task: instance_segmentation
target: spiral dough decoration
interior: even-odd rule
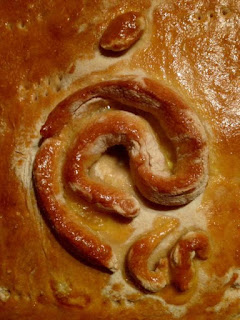
[[[193,256],[201,260],[205,260],[208,258],[210,249],[209,240],[206,234],[202,231],[191,231],[182,236],[175,246],[171,251],[170,256],[170,268],[172,275],[172,283],[181,291],[185,291],[189,289],[194,273],[192,262]]]
[[[71,252],[92,264],[114,271],[118,268],[116,258],[110,245],[98,236],[89,228],[79,222],[75,214],[68,208],[63,194],[65,182],[79,197],[105,210],[110,211],[128,218],[134,218],[139,212],[139,205],[137,199],[123,190],[105,184],[90,177],[89,172],[92,166],[109,147],[120,144],[125,146],[128,152],[130,161],[130,168],[134,183],[141,194],[150,201],[156,203],[167,206],[179,206],[189,202],[202,193],[206,185],[208,177],[207,166],[208,152],[204,130],[198,118],[190,107],[177,95],[167,87],[146,78],[136,81],[128,77],[126,80],[118,80],[103,82],[78,91],[63,101],[51,112],[41,130],[43,142],[39,149],[35,159],[33,173],[36,192],[39,204],[47,219],[58,237],[64,242]],[[73,144],[67,151],[66,160],[60,170],[58,165],[64,143],[63,129],[77,119],[81,119],[85,104],[95,98],[108,99],[134,109],[150,113],[158,122],[175,151],[176,162],[171,173],[168,168],[164,157],[158,149],[157,142],[145,121],[136,114],[121,110],[110,110],[102,115],[90,118],[89,123],[81,128]],[[149,141],[153,141],[154,147],[149,150]],[[158,162],[156,170],[154,162]]]
[[[156,292],[160,290],[166,286],[170,282],[169,275],[169,266],[167,258],[161,258],[155,269],[156,270],[149,270],[149,259],[155,249],[160,245],[162,240],[171,232],[177,227],[179,223],[177,219],[172,219],[169,221],[165,221],[159,230],[152,231],[142,237],[135,242],[132,246],[129,252],[127,262],[129,271],[133,279],[142,287],[147,290],[152,292]]]
[[[156,247],[160,245],[162,240],[179,225],[177,219],[172,219],[164,223],[159,230],[152,231],[135,242],[130,249],[127,262],[128,264],[128,269],[133,279],[143,288],[151,292],[157,292],[167,285],[171,283],[180,291],[185,291],[190,288],[194,275],[193,258],[195,257],[201,260],[207,260],[209,253],[209,240],[206,234],[202,230],[188,232],[180,238],[170,252],[165,258],[161,258],[154,271],[149,269],[149,259]]]

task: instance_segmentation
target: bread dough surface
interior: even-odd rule
[[[0,156],[0,316],[0,320],[27,319],[100,319],[153,320],[192,319],[227,320],[240,318],[240,211],[239,207],[240,191],[240,114],[239,110],[240,92],[239,62],[240,4],[239,0],[187,0],[173,1],[157,0],[95,1],[73,0],[31,1],[21,0],[0,2],[0,74],[0,138],[2,149]],[[78,90],[105,81],[131,77],[140,82],[145,77],[164,83],[185,100],[199,118],[206,132],[209,151],[209,178],[207,187],[201,195],[185,206],[167,209],[150,203],[136,193],[141,207],[139,216],[130,222],[109,215],[78,199],[68,189],[64,196],[70,208],[81,221],[112,244],[120,266],[119,270],[112,275],[73,257],[55,237],[38,206],[32,178],[33,163],[40,144],[40,130],[52,110],[62,101]],[[204,261],[193,259],[196,273],[191,289],[181,293],[171,284],[157,293],[150,293],[139,288],[126,271],[125,264],[127,253],[136,239],[164,223],[168,219],[179,219],[179,227],[162,242],[156,255],[164,256],[183,234],[192,230],[202,230],[208,234],[211,248],[209,258]],[[99,49],[99,42],[110,21],[119,15],[129,11],[140,12],[145,20],[144,32],[139,40],[126,51],[119,54],[107,54]],[[111,150],[96,162],[90,173],[93,177],[135,193],[126,154],[119,149]],[[110,109],[127,109],[113,102],[99,99],[90,103],[97,104],[98,112],[106,112]],[[162,148],[170,166],[173,161],[171,149],[158,131],[162,140]],[[158,130],[154,119],[143,113],[139,115],[151,124],[153,131]],[[73,128],[64,128],[67,137]],[[70,144],[66,141],[66,150]]]

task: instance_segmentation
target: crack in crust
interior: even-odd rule
[[[36,190],[40,205],[56,234],[67,243],[71,250],[91,263],[115,271],[117,267],[116,258],[111,247],[85,226],[81,225],[67,207],[59,195],[62,191],[60,187],[61,182],[55,170],[61,150],[61,130],[74,119],[81,117],[81,107],[87,102],[94,98],[110,99],[121,103],[150,113],[157,119],[176,151],[176,165],[173,173],[168,176],[153,173],[145,160],[141,159],[141,153],[136,153],[136,149],[129,145],[141,145],[140,137],[130,138],[134,131],[128,125],[127,121],[129,117],[119,111],[113,117],[120,116],[123,122],[122,126],[118,126],[116,119],[111,121],[106,120],[106,127],[110,122],[109,131],[106,128],[104,148],[97,155],[101,154],[107,146],[123,143],[127,145],[131,154],[131,168],[134,180],[141,193],[150,201],[164,205],[181,205],[190,202],[204,190],[208,179],[207,166],[208,152],[204,130],[199,120],[191,109],[173,92],[169,88],[145,78],[140,83],[128,78],[127,80],[120,80],[104,82],[82,89],[60,103],[50,114],[46,122],[41,129],[41,135],[45,140],[39,150],[35,160],[33,172]],[[66,178],[72,187],[80,192],[81,196],[102,206],[129,217],[134,217],[138,211],[138,206],[135,199],[131,196],[120,195],[120,201],[113,202],[108,206],[108,198],[106,186],[101,185],[102,190],[93,190],[85,169],[88,167],[85,162],[92,161],[91,156],[84,159],[84,151],[88,150],[88,139],[84,140],[80,138],[72,152],[72,157],[67,159],[65,170]],[[102,138],[100,127],[93,128],[92,143],[98,138]],[[136,117],[132,122],[140,134],[141,128]],[[85,135],[90,132],[87,128],[80,135]],[[72,174],[77,164],[77,174]],[[118,206],[124,198],[123,206]],[[116,130],[115,138],[111,131]],[[83,161],[75,162],[80,157]],[[81,185],[85,178],[84,187]]]

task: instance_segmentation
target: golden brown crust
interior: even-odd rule
[[[200,122],[189,106],[178,96],[171,90],[162,84],[158,84],[148,79],[142,79],[144,86],[139,82],[131,80],[123,80],[101,83],[78,92],[58,105],[49,116],[41,131],[42,137],[47,138],[59,133],[64,126],[72,119],[84,103],[94,98],[98,97],[112,100],[147,112],[151,114],[156,118],[163,129],[167,137],[174,147],[177,159],[174,174],[167,178],[163,178],[153,174],[143,166],[140,158],[135,166],[133,161],[132,166],[134,173],[134,178],[138,187],[144,196],[151,201],[165,205],[179,205],[184,204],[192,200],[201,193],[207,182],[208,168],[207,164],[208,154],[204,130]]]
[[[177,243],[174,249],[171,251],[170,256],[172,276],[172,280],[174,284],[179,290],[184,291],[190,287],[193,276],[192,263],[192,259],[191,254],[194,253],[198,259],[204,260],[208,258],[209,252],[209,241],[207,235],[200,231],[196,231],[194,232],[190,232],[183,236]]]
[[[170,251],[167,257],[161,258],[154,270],[149,270],[148,261],[150,256],[159,244],[172,230],[178,226],[178,220],[171,220],[173,221],[168,221],[155,231],[151,231],[150,233],[139,239],[133,244],[128,255],[128,269],[134,279],[145,289],[151,292],[157,292],[171,283],[180,291],[185,291],[190,288],[194,273],[192,263],[193,258],[192,253],[198,258],[202,260],[207,260],[209,253],[209,241],[207,235],[202,231],[189,232],[178,240],[176,244]]]
[[[178,226],[178,220],[166,221],[166,225],[162,225],[160,230],[154,231],[137,240],[132,246],[129,252],[128,257],[128,269],[132,276],[143,288],[152,292],[156,292],[160,290],[170,283],[169,276],[168,266],[168,262],[166,258],[162,258],[159,262],[155,270],[149,270],[148,261],[150,256],[162,240]]]
[[[70,249],[75,254],[82,257],[92,263],[112,270],[116,270],[116,259],[110,246],[101,241],[99,238],[94,236],[86,227],[78,225],[74,220],[65,203],[58,198],[63,196],[59,187],[59,183],[56,179],[56,163],[59,156],[59,150],[61,147],[61,140],[53,138],[52,141],[46,141],[39,151],[34,163],[34,175],[37,194],[39,201],[40,207],[46,212],[46,216],[57,235]]]
[[[104,32],[102,36],[100,41],[100,45],[103,49],[117,52],[126,50],[128,49],[139,40],[142,35],[144,28],[144,19],[139,12],[128,12],[118,16],[112,20]]]
[[[18,0],[0,2],[0,71],[0,138],[2,149],[0,156],[0,264],[0,320],[22,319],[70,319],[143,320],[203,319],[214,320],[225,320],[238,319],[240,312],[240,256],[239,252],[240,242],[239,231],[240,217],[239,200],[240,196],[239,179],[240,148],[239,81],[239,21],[240,8],[238,0],[214,1],[197,0],[161,1],[140,0],[112,1],[99,0],[89,1],[63,0],[41,1]],[[142,78],[149,78],[151,82],[162,83],[180,96],[198,117],[205,130],[209,154],[209,181],[202,195],[183,207],[167,209],[144,200],[134,189],[126,159],[119,156],[119,151],[105,154],[92,168],[90,175],[116,187],[122,185],[125,192],[135,194],[140,205],[139,215],[130,221],[104,213],[88,203],[78,199],[66,184],[57,185],[64,191],[67,208],[72,214],[70,223],[84,226],[86,233],[97,234],[106,246],[105,254],[108,260],[111,255],[107,245],[113,249],[119,263],[117,272],[110,274],[86,264],[84,259],[74,256],[55,236],[40,211],[32,181],[32,172],[35,156],[41,145],[40,129],[51,112],[60,103],[72,100],[72,94],[101,83],[126,79],[142,83]],[[169,274],[169,284],[158,292],[151,293],[136,286],[136,280],[126,272],[126,256],[134,243],[166,222],[166,218],[179,220],[179,226],[165,237],[149,259],[149,270],[159,258],[168,256],[170,250],[176,246],[183,235],[201,230],[207,236],[211,250],[207,260],[195,259],[191,261],[191,280],[188,290],[181,292],[175,287]],[[126,50],[115,52],[100,49],[101,37],[114,19],[129,12],[140,13],[145,22],[144,33]],[[156,132],[170,167],[175,158],[171,158],[171,149],[154,118],[141,111],[134,113],[150,123],[151,131]],[[74,137],[83,125],[75,121],[72,130],[66,125],[61,133],[63,146],[59,160],[59,174],[64,165],[64,149],[74,145]],[[100,108],[100,98],[97,102],[99,113],[111,110],[131,111],[133,108],[109,100]]]
[[[81,198],[91,203],[96,204],[106,210],[110,210],[128,218],[134,218],[139,210],[138,202],[133,196],[129,195],[118,189],[93,180],[89,175],[90,169],[93,165],[109,147],[121,144],[125,146],[129,154],[131,171],[138,188],[148,200],[164,205],[182,205],[188,203],[201,193],[207,183],[207,161],[208,153],[204,131],[198,119],[190,108],[170,90],[147,79],[143,79],[144,86],[135,81],[116,81],[101,83],[76,93],[69,99],[57,106],[49,116],[41,130],[42,136],[46,139],[37,154],[33,172],[35,180],[35,187],[40,207],[46,216],[57,236],[65,242],[77,256],[80,256],[94,264],[114,271],[117,267],[117,262],[111,248],[83,226],[72,222],[73,218],[65,202],[63,191],[60,187],[61,183],[61,173],[57,170],[57,165],[61,156],[62,140],[67,138],[60,135],[65,126],[72,126],[71,122],[76,119],[81,120],[81,109],[84,109],[84,104],[94,98],[108,98],[124,104],[153,114],[164,129],[167,137],[175,147],[177,161],[174,171],[165,176],[166,164],[158,164],[162,167],[160,172],[154,172],[148,144],[150,140],[155,141],[147,126],[135,115],[122,111],[111,111],[101,116],[92,117],[80,131],[72,149],[68,155],[64,170],[65,180],[73,191]],[[158,145],[155,143],[156,150]]]

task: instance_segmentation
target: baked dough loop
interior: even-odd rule
[[[149,259],[153,252],[165,237],[171,232],[178,226],[178,219],[172,219],[164,222],[161,227],[156,230],[150,232],[146,235],[137,240],[132,246],[129,252],[127,262],[128,266],[128,270],[133,279],[142,287],[147,290],[152,292],[156,292],[160,290],[170,283],[169,273],[168,258],[161,258],[154,271],[149,269]]]
[[[60,103],[50,114],[46,122],[40,131],[44,141],[37,154],[34,165],[34,175],[36,191],[40,205],[58,236],[65,241],[72,251],[94,264],[105,267],[113,271],[117,268],[116,259],[110,246],[94,234],[85,226],[81,225],[67,207],[62,194],[61,184],[67,182],[73,190],[84,199],[106,209],[131,218],[137,215],[139,208],[137,200],[123,191],[94,180],[88,174],[92,165],[108,147],[118,144],[126,145],[130,159],[130,167],[134,182],[142,195],[152,202],[168,206],[182,205],[191,201],[203,191],[208,180],[207,165],[208,153],[204,130],[198,118],[193,111],[180,97],[167,87],[143,77],[140,82],[127,77],[127,80],[119,80],[104,82],[82,89]],[[61,173],[56,169],[61,152],[62,138],[61,132],[64,127],[77,119],[81,120],[82,112],[86,112],[83,106],[94,98],[101,98],[115,101],[129,107],[150,113],[155,117],[175,150],[176,156],[176,163],[172,172],[165,174],[166,165],[163,159],[161,171],[154,171],[154,166],[151,165],[151,157],[148,147],[150,134],[146,126],[139,116],[123,111],[110,111],[97,121],[81,129],[74,145],[70,150],[63,170],[66,181],[62,181]]]
[[[126,146],[130,156],[130,162],[134,167],[139,162],[141,163],[144,156],[139,147],[141,142],[146,149],[145,133],[143,132],[146,127],[139,117],[128,112],[122,111],[111,111],[101,116],[97,115],[96,117],[91,119],[91,123],[86,125],[85,130],[79,133],[77,141],[74,148],[70,153],[65,168],[65,173],[66,179],[70,184],[73,190],[79,194],[82,198],[107,210],[113,211],[125,217],[131,218],[136,216],[139,210],[139,206],[138,202],[135,198],[119,188],[113,187],[96,181],[89,176],[89,170],[93,165],[109,147],[120,144]]]
[[[207,235],[202,231],[192,231],[187,233],[178,241],[176,245],[172,250],[170,256],[170,266],[172,277],[172,282],[180,291],[184,291],[189,289],[194,273],[192,264],[192,260],[194,256],[201,260],[207,260],[209,253],[209,241]]]
[[[128,269],[133,279],[143,288],[151,292],[157,292],[167,285],[171,283],[180,291],[185,291],[190,288],[194,274],[193,264],[192,261],[195,255],[199,259],[204,260],[208,258],[209,248],[209,241],[207,235],[202,231],[195,231],[189,232],[180,238],[170,252],[165,258],[161,258],[154,271],[149,269],[149,259],[153,253],[157,246],[161,245],[161,241],[179,225],[176,219],[169,220],[158,229],[150,232],[136,241],[131,248],[128,255]]]
[[[101,38],[100,43],[100,47],[105,50],[109,50],[115,52],[120,52],[128,49],[139,40],[143,33],[145,25],[144,19],[139,12],[128,12],[118,16],[112,20],[104,32]]]

